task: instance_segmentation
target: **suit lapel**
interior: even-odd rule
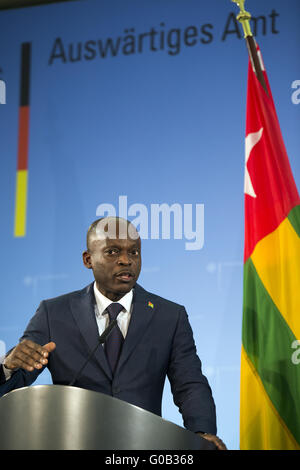
[[[151,294],[150,294],[138,285],[135,286],[133,300],[133,308],[130,322],[126,337],[123,346],[116,372],[120,369],[127,360],[139,341],[141,341],[146,330],[153,317],[156,309],[155,305],[151,301]]]
[[[99,338],[99,334],[95,314],[95,300],[93,288],[93,284],[90,284],[87,288],[80,292],[77,297],[74,296],[71,300],[71,310],[76,323],[86,343],[88,350],[91,351],[96,345]],[[101,367],[108,377],[112,380],[112,374],[102,345],[99,345],[95,353],[95,357]]]

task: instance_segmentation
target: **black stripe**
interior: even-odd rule
[[[0,5],[0,10],[14,9],[27,7],[36,6],[47,4],[64,2],[75,1],[80,1],[78,0],[1,0]]]
[[[30,75],[31,53],[31,43],[27,42],[22,44],[21,53],[21,71],[20,94],[20,106],[29,106],[30,102]]]

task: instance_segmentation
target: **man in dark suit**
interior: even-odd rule
[[[31,384],[46,365],[49,369],[54,384],[68,385],[98,341],[99,336],[111,320],[112,310],[117,310],[117,325],[108,338],[104,348],[100,346],[73,385],[111,395],[161,416],[162,389],[167,375],[169,379],[174,400],[182,414],[185,427],[214,442],[220,450],[226,447],[216,435],[216,425],[215,406],[209,385],[201,370],[201,362],[197,355],[192,332],[184,307],[146,291],[136,283],[141,269],[141,240],[134,226],[122,218],[105,218],[94,222],[89,228],[87,236],[87,249],[83,254],[84,265],[93,271],[95,282],[84,289],[41,302],[18,345],[8,353],[0,370],[0,394]]]

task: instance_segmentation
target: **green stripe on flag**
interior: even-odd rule
[[[291,346],[296,339],[292,332],[266,290],[257,273],[250,257],[244,265],[244,306],[242,339],[244,348],[260,377],[266,391],[279,414],[300,445],[300,364],[293,363],[292,356],[295,351]]]
[[[300,205],[297,205],[291,210],[288,216],[288,218],[293,227],[297,233],[300,238]]]

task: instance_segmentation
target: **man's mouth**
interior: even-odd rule
[[[122,281],[123,282],[131,282],[134,278],[134,274],[132,272],[128,271],[123,271],[121,272],[120,272],[115,275],[117,279]]]

